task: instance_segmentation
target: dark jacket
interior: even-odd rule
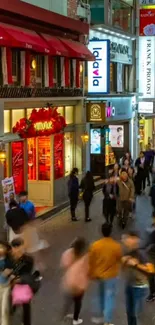
[[[33,258],[30,256],[25,254],[19,259],[14,261],[14,260],[12,261],[13,267],[13,273],[16,277],[20,277],[21,278],[26,275],[32,274],[34,262],[33,263]]]
[[[94,180],[93,177],[88,178],[85,176],[82,180],[80,186],[81,190],[82,188],[83,194],[83,198],[86,203],[88,202],[89,204],[92,199],[94,190],[95,190]]]
[[[72,178],[71,176],[68,182],[68,195],[70,198],[74,198],[78,199],[79,193],[79,182],[77,177],[76,176],[72,176]]]
[[[137,158],[136,162],[135,163],[135,167],[137,167],[139,175],[140,173],[147,174],[148,168],[148,162],[146,158],[145,157],[144,165],[143,169],[140,165],[141,165],[141,161],[140,158]]]
[[[11,227],[14,232],[17,233],[21,230],[19,229],[31,220],[30,218],[25,211],[25,210],[19,207],[16,208],[12,209],[11,209],[7,211],[6,216],[6,221],[9,227]]]
[[[103,215],[105,216],[112,212],[113,212],[114,215],[116,211],[116,199],[119,191],[118,186],[117,184],[112,184],[106,183],[108,184],[104,184],[103,187],[102,191],[104,195],[103,204]],[[114,196],[111,199],[110,195]]]

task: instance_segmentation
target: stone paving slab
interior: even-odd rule
[[[47,271],[45,273],[44,279],[42,287],[33,304],[33,325],[56,325],[61,324],[60,319],[60,315],[63,304],[63,299],[60,287],[61,277],[61,272],[59,266],[60,257],[62,253],[70,244],[77,235],[84,235],[90,243],[100,237],[100,226],[103,222],[102,211],[102,194],[101,192],[94,196],[91,208],[92,223],[84,224],[84,210],[83,203],[78,204],[77,214],[81,221],[73,224],[70,220],[69,210],[66,210],[50,220],[49,220],[42,225],[42,229],[51,245],[47,252],[44,253],[43,259],[48,267]],[[149,199],[146,195],[138,198],[136,206],[136,217],[134,222],[130,220],[128,227],[135,227],[140,230],[143,238],[144,238],[147,227],[151,225],[151,207]],[[114,324],[119,325],[126,325],[126,319],[123,288],[123,278],[120,282],[116,310],[114,320]],[[84,320],[84,324],[86,325],[90,324],[90,320],[92,307],[92,298],[94,294],[94,290],[93,286],[90,286],[83,303],[82,316]],[[147,304],[146,303],[145,310],[141,324],[146,325],[155,324],[155,303]],[[123,231],[119,229],[116,221],[115,222],[113,236],[119,240]]]

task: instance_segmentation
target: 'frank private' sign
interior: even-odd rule
[[[90,41],[89,45],[88,46],[89,49],[93,54],[96,60],[93,62],[88,62],[88,93],[105,94],[109,93],[110,91],[110,41],[108,40],[102,40],[100,41]]]

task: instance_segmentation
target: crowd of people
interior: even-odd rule
[[[121,242],[115,241],[111,236],[114,218],[117,217],[121,222],[123,228],[125,228],[128,218],[135,213],[136,201],[136,197],[145,194],[146,186],[150,186],[150,193],[153,210],[153,217],[155,216],[155,152],[149,148],[145,153],[141,151],[139,156],[134,163],[129,151],[113,167],[109,172],[108,176],[103,182],[103,215],[106,221],[102,226],[102,233],[103,237],[94,243],[89,247],[84,238],[77,238],[68,250],[62,255],[61,264],[64,271],[63,286],[66,296],[63,316],[73,318],[73,325],[77,325],[83,322],[79,317],[81,309],[83,297],[88,287],[90,281],[95,281],[98,292],[98,308],[94,305],[92,321],[97,324],[111,325],[113,320],[113,314],[116,304],[116,299],[119,286],[119,277],[124,275],[125,281],[125,298],[127,319],[128,325],[137,325],[138,318],[137,317],[142,310],[142,305],[145,300],[148,302],[155,300],[155,223],[153,218],[152,228],[148,234],[148,240],[142,247],[141,243],[140,234],[134,230],[129,231],[122,237]],[[78,220],[75,213],[79,198],[83,198],[85,209],[85,221],[91,221],[89,214],[89,209],[95,188],[93,177],[88,171],[81,182],[78,181],[78,169],[74,168],[70,176],[68,184],[68,191],[70,202],[72,222]],[[74,302],[74,315],[68,314],[71,303]]]

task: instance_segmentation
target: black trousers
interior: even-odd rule
[[[75,213],[78,201],[78,198],[72,197],[70,197],[70,208],[71,216],[72,220],[76,219],[76,214]]]
[[[83,294],[76,296],[66,296],[65,301],[64,309],[63,314],[65,316],[68,314],[70,307],[73,302],[74,305],[74,310],[73,319],[77,321],[79,318],[80,311],[81,311],[83,295],[85,294],[81,293]]]
[[[17,306],[13,307],[13,312],[11,322],[12,325],[22,325],[20,324],[27,325],[31,325],[31,304],[23,304],[23,307],[22,305],[20,309],[20,306]]]
[[[149,285],[150,293],[151,295],[155,295],[155,276],[150,276],[149,279]]]
[[[89,218],[89,210],[90,204],[89,204],[85,202],[84,205],[85,203],[85,220],[86,222]]]

